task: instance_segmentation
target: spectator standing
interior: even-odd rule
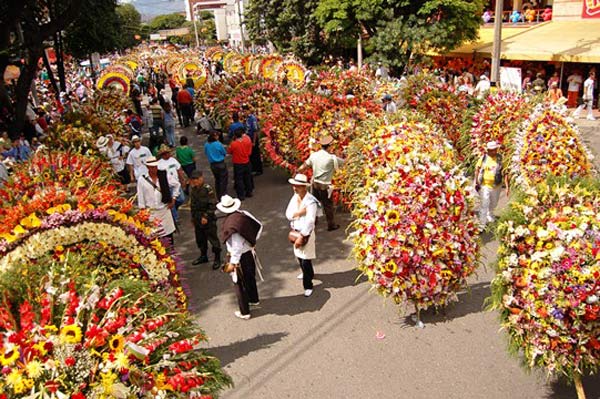
[[[163,122],[164,116],[163,117],[164,112],[157,99],[153,97],[150,104],[150,112],[152,116],[152,127],[150,133],[154,136],[159,136],[161,129],[164,135],[164,126]]]
[[[130,97],[134,105],[135,110],[137,114],[137,115],[142,116],[143,113],[141,105],[142,101],[142,95],[140,90],[139,87],[132,82],[130,86]]]
[[[574,118],[578,118],[582,110],[587,106],[587,120],[597,120],[593,115],[593,104],[594,94],[593,94],[595,82],[595,72],[589,72],[589,76],[584,83],[583,88],[583,97],[582,95],[583,103],[574,111],[573,116]]]
[[[150,151],[147,147],[141,145],[141,140],[139,136],[132,136],[132,142],[134,147],[130,150],[127,157],[126,164],[128,166],[130,177],[130,181],[137,182],[138,178],[143,175],[147,173],[147,169],[145,163],[146,159],[152,157],[152,153]]]
[[[165,137],[169,146],[174,147],[175,145],[175,135],[176,115],[170,102],[166,102],[163,109],[163,115],[164,119],[163,121],[164,125]]]
[[[290,222],[291,229],[298,233],[295,241],[293,245],[294,254],[298,261],[302,271],[304,293],[305,298],[311,296],[313,292],[313,284],[314,272],[312,260],[316,258],[316,239],[315,228],[317,215],[320,205],[318,200],[308,192],[308,188],[311,184],[305,174],[296,174],[294,178],[288,180],[292,186],[294,194],[291,199],[287,207],[285,215]]]
[[[193,120],[193,112],[192,108],[193,98],[189,91],[184,87],[183,89],[178,91],[177,96],[177,102],[181,110],[183,122],[183,127],[188,127]]]
[[[213,189],[210,185],[205,184],[204,177],[201,171],[196,170],[191,173],[190,180],[190,202],[192,223],[194,226],[196,243],[200,251],[200,256],[191,263],[194,265],[202,264],[208,262],[208,243],[210,242],[214,256],[214,261],[212,266],[213,270],[221,268],[221,245],[217,233],[217,219],[215,213],[217,200]]]
[[[180,146],[177,147],[175,151],[176,155],[176,158],[180,163],[183,170],[188,177],[189,178],[196,169],[196,164],[195,153],[193,149],[188,145],[188,139],[185,135],[180,138]]]
[[[480,76],[480,79],[476,86],[474,90],[474,95],[480,100],[484,98],[490,90],[491,86],[488,76],[484,74]]]
[[[255,247],[264,227],[253,215],[246,211],[240,210],[241,201],[225,194],[217,205],[218,210],[228,215],[223,223],[221,240],[225,243],[230,257],[228,262],[232,270],[229,273],[234,284],[234,288],[238,302],[239,310],[234,313],[236,317],[246,320],[250,318],[250,306],[255,306],[259,304],[259,298],[256,279]],[[226,264],[225,271],[229,271]]]
[[[260,129],[259,125],[258,120],[254,112],[252,107],[248,105],[244,105],[244,111],[246,114],[246,122],[247,134],[251,140],[253,144],[252,152],[250,157],[252,172],[253,175],[257,176],[263,174],[263,165],[261,156],[260,145]]]
[[[578,71],[574,71],[567,79],[568,85],[568,89],[567,96],[568,100],[567,105],[570,108],[574,108],[578,106],[578,102],[579,92],[581,85],[583,81],[582,77]]]
[[[252,143],[249,137],[244,132],[244,128],[238,128],[235,132],[235,138],[227,150],[228,153],[232,155],[232,160],[234,172],[234,185],[237,196],[241,201],[253,196],[253,188],[254,188],[251,171],[250,161],[250,157],[252,150]]]
[[[246,126],[241,122],[240,121],[239,113],[237,112],[233,112],[232,117],[233,123],[229,126],[228,133],[229,131],[228,137],[229,141],[232,141],[234,137],[235,133],[236,130],[241,129],[245,131],[246,131]]]
[[[215,188],[218,199],[227,194],[228,176],[228,171],[225,162],[225,157],[228,153],[222,143],[218,140],[219,136],[219,132],[214,130],[209,133],[207,141],[204,146],[204,150],[210,165],[211,171],[213,174],[215,181]]]
[[[158,151],[159,160],[158,161],[158,169],[161,170],[166,171],[170,179],[176,181],[179,185],[179,189],[171,193],[175,201],[174,205],[171,210],[175,221],[177,223],[179,218],[178,215],[178,209],[185,201],[185,195],[183,190],[186,186],[186,177],[185,177],[180,163],[176,159],[172,157],[172,149],[166,145],[163,144]]]
[[[312,168],[313,174],[312,193],[322,205],[328,224],[327,231],[337,230],[340,226],[334,222],[334,207],[331,197],[333,189],[332,186],[332,181],[335,171],[341,167],[344,161],[335,155],[328,152],[329,147],[334,140],[332,136],[327,136],[320,141],[321,147],[319,151],[313,152],[300,168],[298,169],[298,173],[302,174],[307,168]]]
[[[176,87],[172,89],[172,92],[171,101],[176,112],[180,127],[181,126],[183,126],[183,122],[181,108],[179,105],[178,100],[177,101],[179,89],[180,88]]]
[[[554,72],[553,74],[548,81],[548,88],[549,90],[552,86],[552,83],[557,83],[557,86],[560,87],[560,78],[558,74],[558,72]]]
[[[559,101],[565,101],[560,99],[564,99],[562,91],[558,86],[558,82],[553,82],[551,85],[551,87],[548,91],[547,96],[547,100],[551,102],[552,103],[559,103]]]

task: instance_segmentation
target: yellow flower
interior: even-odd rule
[[[75,344],[80,342],[82,337],[82,333],[80,328],[75,325],[69,325],[62,328],[60,334],[61,341],[65,343],[71,344]]]
[[[388,261],[385,266],[385,270],[392,273],[396,273],[397,270],[397,266],[395,262],[393,261]]]
[[[39,377],[42,374],[43,370],[42,364],[39,361],[35,360],[31,360],[25,367],[25,369],[27,374],[30,378],[35,379]]]
[[[15,241],[16,239],[17,238],[13,235],[8,233],[4,233],[0,234],[0,239],[4,239],[8,242],[6,243],[11,243]]]
[[[128,369],[130,366],[128,355],[122,352],[120,352],[116,354],[114,363],[117,369],[120,370]]]
[[[7,350],[4,347],[0,352],[0,363],[4,366],[9,366],[11,365],[19,358],[20,354],[18,348],[14,347],[11,348]]]
[[[399,219],[399,213],[395,210],[391,209],[393,210],[388,210],[386,213],[386,219],[390,224],[394,224],[398,223]]]
[[[35,213],[33,213],[28,216],[24,218],[20,221],[20,223],[23,227],[31,229],[32,228],[36,228],[41,226],[41,220],[37,217]]]
[[[111,350],[117,352],[121,352],[123,349],[125,341],[123,336],[118,334],[113,336],[112,336],[109,341],[109,346]]]
[[[15,385],[22,384],[22,380],[23,378],[19,370],[15,368],[6,376],[6,384],[14,387]]]

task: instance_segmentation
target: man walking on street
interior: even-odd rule
[[[141,145],[141,141],[140,137],[136,135],[132,137],[132,142],[134,146],[129,152],[126,162],[129,170],[131,182],[137,182],[138,178],[143,174],[147,173],[147,168],[145,162],[152,154],[148,148]]]
[[[210,165],[211,171],[213,174],[215,181],[215,188],[218,199],[227,194],[228,176],[228,171],[225,162],[225,157],[228,153],[222,143],[218,140],[219,136],[219,132],[214,130],[209,133],[207,141],[204,146],[204,150]]]
[[[226,151],[232,155],[232,160],[234,171],[234,185],[237,196],[242,202],[247,197],[253,197],[253,182],[251,172],[250,159],[250,155],[252,151],[252,143],[249,137],[244,132],[244,128],[238,128],[235,132],[235,138]]]
[[[509,194],[508,177],[503,175],[502,164],[502,160],[498,152],[499,144],[495,141],[491,141],[486,144],[486,154],[476,163],[475,178],[475,186],[480,195],[481,203],[479,213],[479,219],[483,228],[486,224],[494,221],[494,217],[493,212],[496,207],[498,202],[503,181],[506,183],[507,191],[507,197]]]
[[[193,266],[208,262],[208,242],[210,242],[214,255],[213,270],[218,270],[221,266],[221,246],[217,234],[217,220],[215,214],[217,200],[213,188],[206,184],[202,172],[198,170],[194,170],[190,176],[190,202],[192,222],[194,226],[195,232],[196,243],[200,251],[200,256],[192,262]]]
[[[568,86],[568,100],[567,105],[569,108],[573,108],[577,107],[578,103],[578,99],[580,87],[583,81],[581,76],[577,70],[567,78]]]
[[[229,256],[229,266],[233,269],[230,273],[238,302],[239,310],[234,313],[236,317],[246,320],[250,318],[250,306],[255,306],[259,304],[259,299],[256,281],[256,268],[254,247],[262,232],[263,226],[253,215],[246,211],[240,211],[241,200],[224,195],[216,208],[228,215],[222,226],[222,240],[226,245]]]
[[[188,127],[193,120],[193,107],[192,109],[193,97],[184,85],[184,89],[178,91],[177,96],[177,102],[181,110],[183,122],[183,127]]]
[[[582,110],[587,106],[587,120],[597,120],[593,115],[593,106],[595,79],[595,72],[591,71],[588,78],[584,83],[583,94],[582,98],[584,102],[573,112],[573,118],[578,118]]]
[[[252,152],[250,158],[251,166],[253,175],[258,176],[263,174],[263,167],[261,155],[259,142],[260,136],[260,130],[257,118],[253,111],[252,107],[247,104],[243,106],[244,112],[246,116],[246,124],[247,134],[251,140],[253,144]]]
[[[307,168],[312,168],[313,174],[312,193],[322,205],[327,221],[328,226],[327,230],[332,231],[337,230],[340,226],[334,222],[334,206],[331,198],[332,190],[332,181],[334,173],[343,164],[343,160],[335,155],[327,151],[329,147],[334,140],[332,136],[327,136],[320,140],[321,148],[319,151],[312,153],[302,166],[298,169],[298,173],[303,173]]]

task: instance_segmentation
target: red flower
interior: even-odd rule
[[[71,399],[86,399],[85,395],[83,393],[79,392],[77,393],[76,393],[72,395],[71,394]]]
[[[73,367],[75,365],[76,361],[74,357],[70,356],[65,359],[65,365],[69,367]]]

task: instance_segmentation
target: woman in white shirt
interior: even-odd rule
[[[286,210],[286,218],[291,222],[291,228],[300,234],[294,244],[294,254],[298,260],[302,271],[303,286],[305,291],[304,295],[308,297],[313,293],[313,287],[314,269],[311,261],[316,258],[316,243],[315,226],[317,214],[320,206],[319,202],[312,194],[308,193],[308,187],[310,184],[306,175],[301,174],[297,174],[293,179],[289,179],[289,183],[292,184],[294,194],[290,201]]]

